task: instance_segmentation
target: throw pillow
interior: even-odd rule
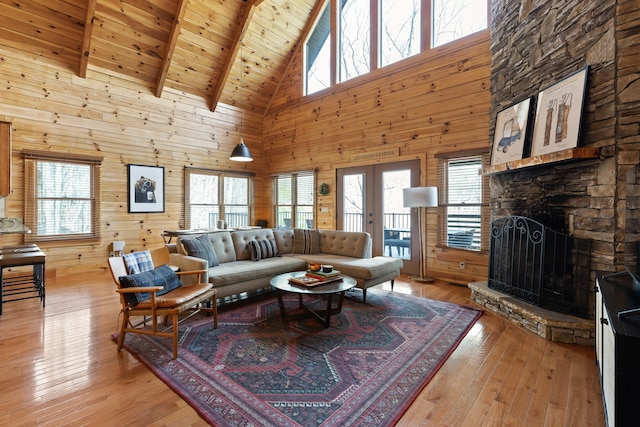
[[[166,264],[159,267],[140,273],[119,277],[121,288],[138,287],[163,286],[162,290],[155,293],[158,297],[182,286],[177,274]],[[151,298],[151,294],[147,292],[141,292],[130,294],[123,294],[124,299],[127,304],[133,307],[137,305],[141,302]]]
[[[318,229],[294,229],[293,253],[304,254],[318,254],[320,251],[320,237]]]
[[[274,257],[278,255],[275,239],[266,239],[262,240],[256,240],[250,241],[247,245],[247,249],[250,253],[252,261],[257,261],[262,259]]]
[[[136,274],[147,271],[152,270],[154,267],[151,255],[149,250],[145,250],[122,255],[127,269],[128,274]]]
[[[182,243],[188,255],[203,259],[208,261],[208,267],[214,267],[219,265],[219,260],[210,239],[208,235],[204,234],[195,238],[187,239],[183,239]]]

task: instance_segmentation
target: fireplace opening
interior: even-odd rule
[[[589,297],[591,241],[574,237],[555,231],[532,219],[520,216],[509,216],[495,219],[491,225],[491,236],[488,287],[540,307],[558,312],[589,319]]]

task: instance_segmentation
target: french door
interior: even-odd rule
[[[420,272],[419,257],[420,253],[417,215],[415,210],[403,207],[403,189],[419,186],[420,160],[413,160],[401,162],[337,169],[337,228],[346,231],[367,231],[372,237],[372,256],[384,255],[403,259],[404,264],[403,273],[416,274]]]

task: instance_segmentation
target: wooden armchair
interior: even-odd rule
[[[178,329],[179,317],[182,313],[204,311],[211,313],[213,318],[213,327],[217,328],[217,314],[216,291],[210,283],[200,283],[200,276],[204,271],[195,271],[175,272],[166,265],[156,266],[155,262],[158,257],[154,257],[154,266],[153,270],[130,276],[123,257],[110,257],[108,261],[111,273],[119,293],[122,306],[121,312],[123,316],[117,346],[118,352],[122,349],[126,333],[135,333],[172,338],[173,342],[173,359],[178,357]],[[176,283],[176,288],[164,293],[164,286],[143,286],[154,281],[147,278],[164,274],[162,281]],[[178,277],[185,275],[197,275],[197,284],[189,285],[180,285]],[[143,321],[134,326],[131,321],[131,317],[144,317]],[[158,316],[164,316],[164,325],[158,325]],[[151,318],[151,327],[146,327],[147,317]],[[125,288],[124,286],[133,282],[137,285]],[[166,326],[170,317],[172,319],[171,326]],[[126,277],[125,284],[121,283],[121,278]],[[201,303],[207,303],[209,307],[202,307]],[[169,258],[167,249],[166,259]]]

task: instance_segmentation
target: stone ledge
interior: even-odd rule
[[[530,304],[489,288],[487,282],[475,282],[467,284],[471,291],[471,299],[478,304],[517,324],[547,340],[559,342],[591,346],[595,346],[595,324],[593,320],[584,319],[547,310]]]

